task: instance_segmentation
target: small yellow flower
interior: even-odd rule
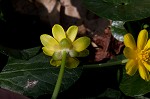
[[[124,36],[124,43],[126,47],[125,47],[123,52],[125,56],[125,57],[129,59],[127,63],[125,68],[127,73],[127,74],[132,75],[134,75],[137,70],[138,70],[141,77],[143,79],[147,81],[149,81],[150,79],[150,74],[149,76],[150,68],[150,38],[148,41],[148,33],[146,29],[142,29],[144,30],[141,30],[138,36],[137,41],[137,46],[134,39],[132,35],[129,33]]]
[[[89,46],[90,42],[90,38],[86,37],[81,37],[75,40],[78,31],[78,27],[76,26],[70,26],[66,32],[64,30],[61,25],[55,24],[52,28],[52,33],[53,37],[47,34],[42,34],[40,37],[41,43],[42,43],[44,47],[42,47],[44,53],[49,56],[52,56],[52,59],[50,60],[50,64],[54,66],[60,66],[61,64],[62,56],[62,52],[65,51],[67,52],[67,56],[66,67],[70,68],[74,68],[78,66],[79,64],[79,60],[76,58],[74,57],[82,57],[87,56],[89,52],[88,51],[86,48]]]

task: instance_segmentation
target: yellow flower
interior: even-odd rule
[[[44,47],[42,47],[44,53],[49,56],[52,56],[52,59],[50,60],[50,64],[54,66],[60,66],[61,64],[62,56],[62,52],[65,51],[67,52],[67,56],[66,67],[70,68],[74,68],[78,66],[79,64],[79,60],[76,58],[74,57],[82,57],[87,56],[89,52],[88,51],[86,48],[89,46],[90,42],[90,38],[86,37],[81,37],[75,40],[78,31],[78,27],[76,26],[70,26],[66,32],[64,30],[61,25],[55,24],[52,28],[52,33],[53,37],[47,34],[42,34],[40,37],[41,43],[42,43]]]
[[[141,30],[138,36],[137,41],[137,46],[134,39],[132,35],[130,34],[129,33],[124,36],[124,43],[126,47],[125,47],[123,52],[125,56],[125,57],[129,59],[127,63],[125,68],[127,73],[127,74],[132,75],[134,75],[137,70],[138,70],[141,77],[143,79],[147,81],[149,81],[150,79],[150,74],[149,76],[150,68],[150,38],[148,41],[148,33],[146,29],[142,29],[144,30]]]

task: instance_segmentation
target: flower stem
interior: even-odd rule
[[[56,99],[58,95],[62,81],[62,80],[64,73],[65,68],[66,58],[67,54],[66,51],[63,51],[62,60],[61,66],[58,77],[54,90],[52,95],[51,99]]]
[[[121,60],[113,62],[104,63],[100,64],[96,64],[86,65],[82,66],[85,68],[95,68],[108,67],[112,66],[126,63],[128,60],[129,59],[123,59],[125,60]]]

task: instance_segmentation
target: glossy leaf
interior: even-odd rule
[[[124,23],[126,22],[122,21],[113,21],[111,25],[111,30],[112,34],[114,37],[115,38],[118,40],[123,42],[123,37],[127,32],[125,28],[124,27]]]
[[[150,10],[149,12],[150,6],[150,0],[84,0],[84,4],[88,9],[96,14],[101,17],[107,18],[115,21],[126,21],[137,20],[149,17],[150,15]]]
[[[41,47],[36,47],[23,50],[16,49],[8,48],[4,46],[0,45],[0,53],[4,54],[5,55],[13,57],[19,59],[25,59],[26,60],[34,56],[39,52],[40,48]]]
[[[108,61],[109,62],[113,62],[120,61],[126,59],[124,55],[122,54],[118,55],[117,55]]]
[[[4,21],[5,22],[7,21],[4,19],[4,15],[2,11],[0,9],[0,20]]]
[[[106,98],[111,99],[121,99],[122,97],[121,96],[121,92],[117,90],[109,88],[107,88],[104,92],[97,97],[99,99],[104,98],[108,99]]]
[[[41,53],[28,60],[22,60],[11,57],[9,57],[7,65],[5,66],[3,70],[0,74],[0,87],[3,88],[16,92],[20,93],[27,96],[32,96],[36,97],[48,93],[46,94],[51,94],[53,91],[57,78],[59,71],[60,68],[58,67],[50,66],[50,61],[49,57],[48,57],[42,53]],[[81,72],[81,68],[71,69],[67,69],[66,67],[65,71],[61,88],[60,92],[61,91],[65,90],[68,88],[80,77]]]
[[[149,87],[150,83],[150,82],[148,82],[144,80],[140,77],[138,71],[135,75],[131,76],[127,75],[125,71],[124,69],[123,76],[122,80],[120,84],[120,89],[125,95],[130,96],[136,96],[143,95],[149,92],[150,92],[150,85]]]

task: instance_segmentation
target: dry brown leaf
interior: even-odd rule
[[[122,46],[123,48],[123,43],[118,41],[115,39],[113,37],[109,28],[107,28],[111,25],[111,21],[103,18],[101,18],[89,11],[82,5],[81,0],[12,0],[13,5],[17,12],[18,11],[24,14],[35,15],[39,16],[41,20],[47,23],[49,23],[50,26],[52,26],[57,23],[62,25],[63,26],[65,30],[71,25],[77,25],[79,28],[78,36],[83,36],[85,35],[90,37],[92,41],[92,47],[90,51],[94,51],[92,53],[94,57],[95,58],[90,58],[89,62],[90,61],[95,62],[93,61],[99,62],[105,59],[108,59],[120,53]]]

